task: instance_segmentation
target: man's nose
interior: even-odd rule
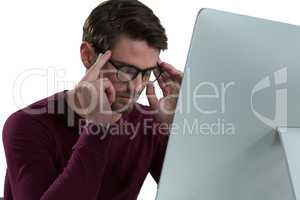
[[[132,80],[129,85],[132,92],[134,92],[134,96],[135,95],[141,90],[143,84],[143,80],[142,73],[140,73],[135,77],[136,78]]]

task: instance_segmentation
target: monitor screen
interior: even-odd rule
[[[186,65],[175,117],[172,126],[156,200],[220,200],[295,200],[295,192],[292,186],[284,150],[275,128],[289,126],[294,127],[300,125],[300,92],[299,85],[300,63],[299,59],[300,45],[300,27],[246,16],[209,9],[204,9],[199,12],[194,29]]]

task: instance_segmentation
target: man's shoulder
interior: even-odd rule
[[[49,108],[54,105],[54,102],[57,102],[57,97],[62,93],[59,92],[47,97],[34,102],[27,106],[23,108],[19,109],[8,116],[8,117],[5,121],[3,128],[3,135],[2,135],[4,143],[8,144],[18,140],[23,141],[22,137],[28,141],[32,140],[38,141],[39,139],[45,141],[49,138],[50,133],[48,123],[52,118],[49,112]]]
[[[65,93],[64,93],[66,90],[58,92],[57,92],[51,95],[37,101],[36,101],[21,109],[24,112],[30,115],[48,114],[52,114],[57,108],[59,103],[63,104],[64,102],[64,97]]]
[[[9,147],[6,145],[20,145],[26,143],[30,143],[33,141],[40,141],[44,139],[48,134],[47,135],[48,130],[47,127],[42,124],[42,122],[36,119],[31,115],[26,113],[21,109],[11,114],[6,120],[3,127],[2,132],[2,138],[4,146],[5,149]]]
[[[49,118],[52,113],[55,113],[55,108],[57,107],[58,97],[59,99],[62,93],[63,92],[59,92],[52,95],[36,101],[22,108],[21,108],[9,115],[5,122],[6,125],[21,126],[29,126],[35,123],[39,123],[42,127],[43,125],[43,120],[44,122],[46,118]]]

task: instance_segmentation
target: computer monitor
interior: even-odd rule
[[[279,127],[300,127],[300,27],[292,25],[209,9],[201,9],[197,17],[186,64],[176,112],[171,130],[160,180],[156,200],[295,200],[297,191],[292,183],[284,149],[276,130]]]

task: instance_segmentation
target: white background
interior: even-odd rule
[[[56,0],[47,1],[29,0],[25,1],[17,0],[0,0],[0,64],[1,70],[0,77],[1,101],[0,108],[1,112],[0,119],[1,130],[6,119],[10,114],[20,108],[63,89],[70,89],[84,75],[84,68],[80,60],[79,49],[82,33],[82,25],[92,9],[102,1]],[[259,0],[186,0],[182,1],[166,0],[141,0],[155,12],[166,29],[169,40],[169,49],[160,55],[163,60],[170,63],[179,69],[183,70],[198,9],[205,7],[212,8],[279,21],[300,25],[299,1],[294,0],[267,0],[263,1]],[[149,174],[139,196],[139,200],[154,200],[156,192],[156,184]],[[0,148],[0,196],[3,196],[3,188],[6,165],[2,142]],[[141,102],[147,104],[145,97],[142,97]],[[25,78],[26,73],[35,74]],[[55,78],[51,78],[51,74],[55,73]],[[22,82],[22,88],[18,87]]]

